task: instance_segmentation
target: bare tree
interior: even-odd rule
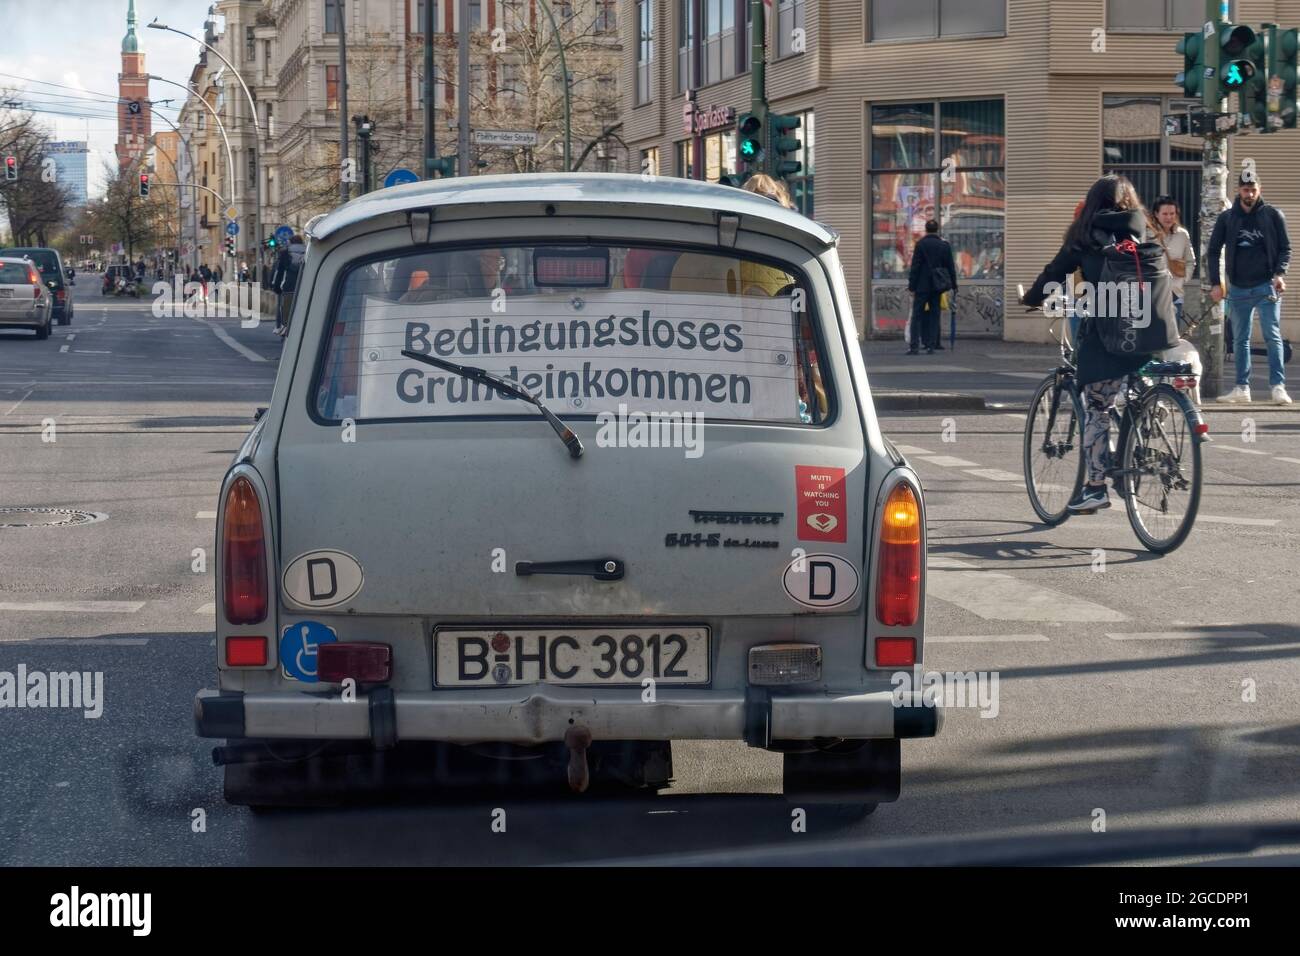
[[[6,110],[0,112],[0,155],[16,157],[17,180],[0,179],[0,206],[7,217],[14,244],[45,246],[66,224],[72,205],[72,194],[58,182],[55,167],[46,153],[51,139],[48,129],[29,112]]]
[[[106,190],[103,198],[91,206],[92,232],[108,241],[121,242],[129,260],[134,260],[137,249],[157,244],[164,239],[166,231],[164,220],[168,213],[167,205],[161,196],[140,197],[139,192],[139,166],[134,163],[121,170],[112,161],[105,161]]]

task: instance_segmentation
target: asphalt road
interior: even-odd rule
[[[21,864],[529,863],[654,858],[662,854],[810,845],[915,846],[921,863],[927,842],[1007,833],[1037,838],[1089,833],[1103,811],[1109,835],[1146,827],[1295,820],[1300,813],[1300,595],[1300,414],[1287,410],[1211,411],[1217,442],[1206,450],[1207,482],[1198,526],[1182,550],[1160,559],[1143,552],[1119,509],[1049,530],[1036,523],[1019,482],[1021,418],[1002,412],[889,416],[882,425],[919,469],[926,486],[930,539],[926,668],[998,674],[997,708],[953,708],[939,738],[904,742],[903,798],[857,824],[841,824],[810,809],[806,833],[792,833],[790,809],[780,796],[780,757],[732,743],[676,745],[674,787],[655,798],[544,793],[508,784],[488,792],[431,795],[398,805],[257,814],[224,805],[209,743],[192,736],[191,695],[213,679],[211,531],[219,481],[257,406],[269,401],[280,344],[269,326],[151,316],[148,301],[103,300],[82,282],[74,324],[40,343],[24,333],[0,332],[0,506],[77,510],[107,517],[84,525],[0,528],[0,670],[103,672],[103,715],[90,719],[66,710],[0,709],[0,863]],[[194,549],[207,549],[208,568],[194,571]],[[1255,442],[1241,442],[1244,417],[1252,418]]]

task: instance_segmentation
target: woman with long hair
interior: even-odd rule
[[[1190,233],[1181,224],[1178,203],[1171,196],[1160,196],[1151,206],[1151,230],[1164,249],[1170,271],[1174,305],[1180,336],[1184,330],[1184,294],[1186,278],[1194,272],[1197,260]],[[1163,361],[1188,363],[1192,365],[1198,384],[1202,373],[1202,364],[1196,348],[1181,336],[1177,345],[1159,354]],[[1201,403],[1199,384],[1192,389],[1192,400],[1198,407]]]
[[[1149,227],[1147,214],[1132,183],[1125,177],[1111,174],[1098,179],[1089,190],[1081,210],[1065,234],[1063,245],[1021,301],[1028,306],[1040,306],[1047,298],[1045,287],[1054,282],[1063,287],[1075,270],[1081,268],[1085,281],[1096,291],[1104,265],[1104,247],[1127,238],[1142,243]],[[1082,450],[1086,464],[1086,481],[1079,495],[1067,505],[1072,513],[1090,513],[1110,505],[1104,474],[1110,465],[1109,442],[1110,413],[1126,376],[1138,370],[1151,359],[1150,353],[1119,357],[1106,352],[1094,322],[1083,322],[1080,327],[1076,347],[1077,381],[1081,390],[1084,407]]]

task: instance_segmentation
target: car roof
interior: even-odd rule
[[[441,209],[448,209],[448,219],[454,207],[498,207],[489,214],[509,215],[508,206],[552,204],[564,215],[601,215],[605,207],[623,207],[629,215],[685,221],[713,221],[715,213],[734,214],[764,221],[780,232],[796,232],[822,246],[834,245],[838,236],[833,230],[762,196],[732,187],[677,177],[606,173],[541,173],[447,178],[384,188],[359,197],[308,223],[307,237],[319,240],[353,225],[390,214],[431,209],[437,222]]]

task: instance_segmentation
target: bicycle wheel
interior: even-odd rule
[[[1121,465],[1126,491],[1126,508],[1131,526],[1142,544],[1150,551],[1162,554],[1172,552],[1184,542],[1192,527],[1199,507],[1202,480],[1201,447],[1194,430],[1195,415],[1189,400],[1167,383],[1161,383],[1148,391],[1136,404],[1123,444]]]
[[[1025,483],[1031,505],[1040,520],[1050,526],[1059,525],[1069,516],[1068,503],[1079,492],[1084,476],[1084,462],[1081,450],[1082,406],[1073,382],[1068,379],[1058,386],[1055,375],[1048,375],[1037,388],[1030,405],[1024,432],[1023,463]]]

